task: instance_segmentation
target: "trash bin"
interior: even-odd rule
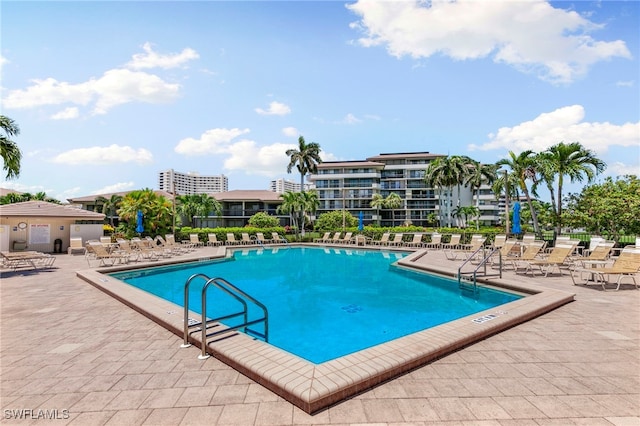
[[[60,239],[56,239],[54,242],[54,253],[62,253],[62,240]]]

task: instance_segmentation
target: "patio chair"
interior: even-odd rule
[[[95,259],[100,261],[98,266],[112,266],[116,263],[127,263],[130,256],[126,253],[120,250],[116,249],[109,251],[106,246],[102,243],[98,242],[91,242],[90,245],[92,249],[95,254]]]
[[[244,245],[249,245],[253,244],[253,242],[250,237],[248,233],[241,233],[241,244]]]
[[[344,236],[338,240],[338,243],[345,244],[349,244],[353,243],[352,238],[353,233],[351,232],[346,232]]]
[[[51,267],[55,261],[55,256],[36,251],[25,251],[23,252],[1,252],[0,257],[2,260],[2,265],[3,267],[15,270],[20,267],[30,267],[34,270],[47,267]]]
[[[389,246],[400,246],[403,244],[403,240],[404,234],[402,233],[395,233],[393,239],[389,241],[386,245]]]
[[[540,259],[542,251],[546,245],[546,242],[541,240],[535,240],[530,242],[525,246],[523,246],[524,250],[519,257],[513,258],[511,259],[507,258],[507,262],[511,264],[516,273],[521,267],[526,268],[529,261]],[[504,263],[504,257],[503,259],[503,265]]]
[[[460,248],[457,246],[459,246],[461,239],[461,234],[452,234],[448,243],[442,243],[441,246],[444,249],[453,249]]]
[[[261,232],[256,232],[256,240],[262,245],[271,243],[271,240],[265,238],[263,233]]]
[[[525,275],[529,270],[533,277],[533,267],[537,266],[546,278],[554,269],[558,269],[558,273],[562,274],[561,267],[564,266],[568,266],[568,260],[575,247],[573,244],[560,244],[555,246],[549,254],[547,258],[527,261],[525,267]]]
[[[316,238],[312,241],[315,243],[323,243],[329,240],[331,232],[325,232],[323,236],[324,237]]]
[[[499,264],[500,259],[502,259],[502,266],[504,270],[506,264],[512,264],[508,261],[516,257],[516,254],[520,255],[520,251],[518,248],[519,241],[516,239],[508,239],[504,241],[499,249],[499,254],[496,252],[493,253],[490,260],[490,264],[492,268],[496,268]]]
[[[374,240],[372,241],[372,245],[385,245],[389,242],[390,234],[389,232],[384,232],[380,239],[381,240]]]
[[[442,234],[436,233],[432,234],[431,235],[431,239],[429,242],[425,243],[425,247],[428,248],[438,249],[441,248],[442,236]]]
[[[147,260],[158,260],[160,256],[164,256],[164,249],[156,245],[158,244],[152,244],[146,239],[142,239],[138,237],[131,238],[131,245],[137,252],[138,257]]]
[[[468,259],[476,253],[484,245],[484,241],[477,240],[473,245],[464,245],[463,248],[453,249],[447,248],[443,250],[445,257],[449,260],[457,260],[458,256],[462,256],[464,260]]]
[[[279,235],[278,232],[272,232],[272,242],[275,243],[285,244],[288,243],[287,239]]]
[[[190,242],[196,247],[202,247],[204,246],[204,242],[202,241],[200,241],[199,236],[198,234],[190,234]]]
[[[134,247],[126,240],[122,238],[117,238],[116,241],[118,249],[123,252],[129,254],[129,260],[138,261],[140,258],[141,254],[138,246]]]
[[[223,244],[223,242],[222,241],[218,241],[217,237],[215,233],[208,233],[207,247],[208,246],[218,246]]]
[[[83,244],[82,238],[80,237],[72,237],[74,238],[70,238],[70,244],[67,251],[69,255],[75,254],[76,252],[80,253],[84,255],[86,251],[86,249]]]
[[[421,234],[414,234],[412,240],[408,242],[403,243],[403,246],[410,247],[424,247],[424,245],[422,241],[423,235]]]
[[[492,244],[493,248],[500,248],[506,243],[507,239],[507,238],[506,234],[499,234],[495,235],[494,240]]]
[[[341,232],[335,232],[333,236],[326,242],[330,243],[338,243],[340,240]]]
[[[235,235],[232,233],[227,233],[226,236],[226,241],[225,245],[240,245],[241,243],[242,242],[235,239]]]
[[[585,284],[585,281],[576,283],[574,273],[579,273],[582,280],[584,273],[591,274],[594,282],[600,284],[605,291],[608,283],[612,276],[617,276],[615,291],[619,290],[622,283],[622,279],[626,277],[630,277],[637,290],[639,287],[635,277],[640,270],[640,246],[626,246],[611,266],[586,268],[577,268],[571,274],[574,284]]]

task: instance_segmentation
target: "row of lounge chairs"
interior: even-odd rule
[[[8,252],[2,251],[0,255],[1,264],[2,268],[16,270],[19,268],[43,269],[52,267],[55,261],[55,256],[48,254],[36,251]]]

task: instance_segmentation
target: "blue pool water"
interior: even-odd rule
[[[266,305],[269,312],[269,343],[314,363],[320,363],[515,300],[522,296],[481,287],[478,296],[473,298],[462,295],[456,280],[406,270],[392,265],[402,254],[376,251],[312,248],[260,249],[236,251],[231,259],[222,261],[200,262],[110,274],[124,282],[182,306],[184,297],[184,284],[192,274],[202,273],[210,277],[222,277]],[[210,287],[207,308],[208,317],[218,317],[241,309],[238,303]],[[204,280],[195,280],[190,287],[190,306],[193,311],[200,312],[200,294]],[[257,319],[263,312],[250,309],[250,316]],[[263,332],[262,324],[251,326],[257,331]],[[229,326],[236,323],[223,321]]]

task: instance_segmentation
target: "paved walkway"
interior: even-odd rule
[[[640,425],[640,291],[626,285],[619,291],[603,291],[598,287],[574,287],[568,277],[520,279],[576,293],[576,301],[441,359],[311,416],[215,359],[197,360],[198,348],[180,349],[182,339],[76,277],[75,271],[88,267],[82,256],[57,255],[54,270],[3,273],[0,288],[0,367],[2,424],[141,425],[235,424],[246,425],[330,424],[429,425]],[[433,252],[434,262],[448,262],[441,253]]]

